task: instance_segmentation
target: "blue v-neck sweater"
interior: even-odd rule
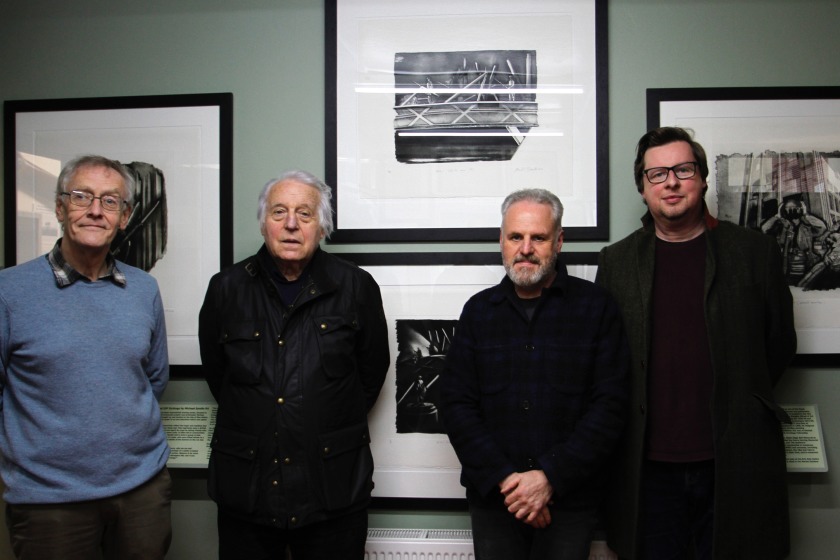
[[[46,257],[40,257],[21,265],[0,271],[0,461],[0,473],[6,486],[3,498],[9,503],[66,503],[114,496],[142,485],[164,467],[169,453],[158,405],[169,375],[164,313],[157,283],[149,274],[120,262],[119,267],[126,275],[125,287],[108,280],[80,281],[59,289]]]

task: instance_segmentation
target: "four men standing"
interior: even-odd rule
[[[703,149],[684,129],[666,127],[647,132],[636,147],[635,180],[647,209],[642,229],[600,252],[597,285],[569,276],[557,259],[563,243],[562,205],[555,195],[539,188],[514,192],[503,202],[500,244],[506,275],[500,284],[474,295],[464,306],[441,382],[443,420],[462,467],[478,560],[585,559],[605,495],[608,543],[625,559],[682,559],[691,548],[696,559],[784,558],[790,550],[782,423],[789,420],[772,391],[796,351],[791,295],[783,276],[779,248],[770,237],[712,218],[704,205],[708,167]],[[265,243],[257,254],[212,277],[199,318],[201,357],[208,386],[220,405],[208,475],[209,494],[217,502],[220,559],[280,558],[288,546],[296,560],[363,557],[373,470],[367,421],[389,367],[388,335],[379,288],[369,274],[318,247],[333,229],[329,187],[307,172],[294,171],[268,182],[260,195],[258,217]],[[129,216],[134,180],[119,163],[94,155],[70,161],[57,181],[56,212],[64,233],[50,254],[0,273],[0,453],[12,546],[18,558],[87,558],[101,548],[107,558],[163,558],[170,541],[168,451],[157,404],[169,377],[163,309],[156,282],[148,274],[113,260],[108,247]]]

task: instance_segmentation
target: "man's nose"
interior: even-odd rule
[[[90,205],[87,210],[89,214],[98,215],[105,213],[101,202],[101,198],[97,197],[92,200]]]
[[[666,178],[665,185],[668,187],[672,187],[677,185],[681,182],[677,177],[674,169],[669,169],[668,174]]]

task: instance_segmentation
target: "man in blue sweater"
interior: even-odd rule
[[[589,558],[590,544],[603,494],[607,463],[624,427],[629,353],[619,308],[605,290],[587,281],[570,276],[558,259],[563,240],[561,222],[563,207],[555,195],[542,189],[529,189],[509,194],[502,206],[501,249],[506,275],[499,284],[472,296],[463,308],[440,384],[445,427],[462,466],[461,482],[466,488],[477,560],[584,560]]]
[[[0,272],[0,474],[6,487],[4,494],[12,549],[19,560],[38,559],[86,560],[103,554],[105,559],[163,560],[171,539],[170,509],[171,482],[165,465],[169,454],[158,403],[168,380],[169,368],[163,308],[156,280],[144,272],[109,257],[109,244],[128,221],[135,181],[120,163],[97,156],[84,156],[68,163],[58,178],[55,205],[64,235],[47,255]]]

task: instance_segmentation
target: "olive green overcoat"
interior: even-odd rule
[[[716,486],[715,491],[714,556],[716,560],[782,559],[788,555],[790,547],[785,455],[781,424],[790,420],[774,399],[773,388],[796,352],[792,296],[782,273],[781,253],[775,239],[707,215],[705,286],[705,314],[714,374],[713,398],[709,408],[713,418]],[[644,227],[601,251],[596,282],[608,288],[621,306],[632,351],[630,418],[615,461],[605,520],[609,545],[623,558],[637,558],[641,473],[644,460],[647,401],[647,370],[650,347],[655,234],[649,219]]]

